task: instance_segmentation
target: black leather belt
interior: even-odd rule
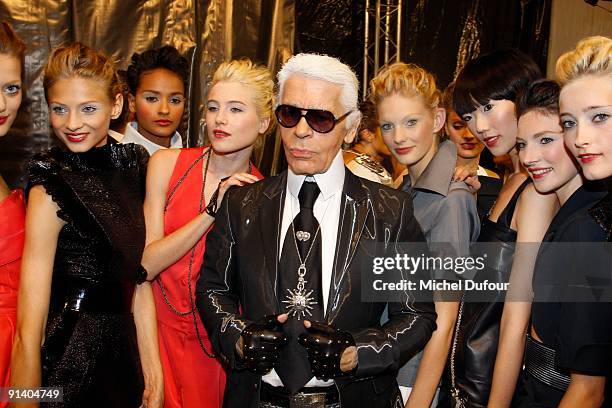
[[[131,313],[131,309],[134,285],[129,286],[125,285],[107,286],[77,287],[69,285],[62,287],[59,285],[54,285],[52,289],[52,297],[50,307],[51,310],[107,314],[127,315]]]
[[[275,387],[262,381],[261,385],[260,400],[262,406],[266,406],[288,408],[313,408],[336,407],[340,407],[339,400],[339,395],[337,389],[334,385],[326,387],[305,387],[298,393],[293,395],[289,395],[284,387]]]
[[[565,391],[568,387],[570,382],[570,377],[565,373],[559,371],[555,366],[555,357],[556,351],[542,343],[534,339],[528,334],[527,336],[525,354],[525,371],[538,380],[547,385],[561,391]]]

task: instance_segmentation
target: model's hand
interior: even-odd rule
[[[481,189],[481,184],[478,178],[477,173],[477,169],[469,166],[457,166],[453,175],[452,181],[456,182],[460,182],[462,181],[466,183],[472,193],[476,193]]]
[[[227,189],[232,186],[242,186],[246,184],[251,184],[256,182],[260,180],[256,176],[249,173],[235,173],[229,177],[222,180],[219,184],[219,190],[217,200],[217,207],[219,206]]]
[[[303,323],[307,331],[300,335],[298,340],[301,345],[306,348],[312,371],[317,378],[324,380],[330,380],[347,374],[357,367],[357,350],[355,346],[355,342],[351,334],[347,332],[338,330],[328,325],[321,323],[307,320]]]
[[[148,379],[145,376],[145,388],[143,393],[142,400],[141,408],[163,408],[164,402],[164,387],[162,378]]]
[[[237,352],[243,362],[249,370],[262,375],[268,373],[274,366],[278,358],[279,350],[288,342],[288,338],[282,331],[281,326],[287,319],[287,314],[280,315],[268,315],[251,324],[244,329],[236,346]]]

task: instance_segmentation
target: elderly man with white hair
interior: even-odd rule
[[[341,143],[353,141],[359,120],[357,78],[350,68],[336,59],[324,55],[300,54],[289,59],[278,74],[279,87],[276,114],[289,167],[287,171],[254,184],[228,190],[217,212],[215,224],[207,239],[205,257],[196,292],[196,304],[217,355],[228,365],[228,377],[224,401],[224,407],[403,407],[395,378],[398,368],[424,347],[435,327],[435,310],[431,302],[418,302],[408,292],[402,302],[361,302],[361,265],[372,265],[374,254],[365,244],[382,243],[425,241],[414,215],[410,195],[355,176],[343,166]],[[381,326],[380,318],[387,307],[389,321]]]

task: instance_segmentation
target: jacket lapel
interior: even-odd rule
[[[343,200],[341,205],[334,265],[326,313],[326,321],[331,324],[344,301],[351,293],[350,274],[348,269],[363,232],[370,213],[370,202],[368,198],[368,191],[358,178],[345,168],[345,181],[343,191]],[[372,226],[369,231],[374,231]]]
[[[286,171],[277,177],[275,181],[266,186],[263,192],[263,201],[259,211],[261,240],[264,252],[264,259],[265,269],[263,279],[273,284],[272,291],[276,300],[277,312],[280,312],[280,305],[277,297],[279,246],[280,229],[282,224],[282,214],[286,187],[287,173]]]

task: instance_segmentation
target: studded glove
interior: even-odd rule
[[[328,325],[317,322],[311,321],[311,327],[299,336],[298,340],[301,345],[306,348],[312,371],[316,377],[325,381],[350,374],[352,372],[342,372],[340,366],[341,356],[345,349],[351,346],[355,346],[355,341],[350,333],[336,329]]]
[[[280,348],[287,344],[288,340],[287,336],[282,332],[281,325],[277,319],[277,315],[267,315],[246,327],[243,331],[241,335],[243,342],[243,356],[242,361],[246,367],[251,371],[262,375],[268,373],[274,366],[277,360]]]

